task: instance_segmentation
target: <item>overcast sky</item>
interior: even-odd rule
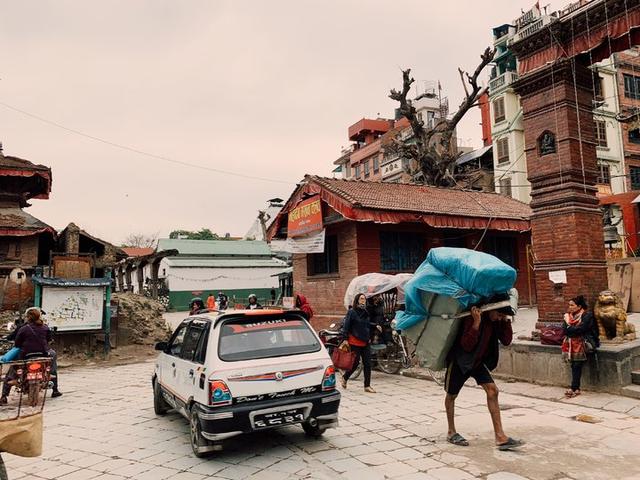
[[[534,0],[398,0],[392,1],[216,0],[86,0],[58,1],[4,2],[0,22],[0,102],[80,132],[155,155],[206,167],[277,180],[272,182],[246,178],[175,164],[115,147],[53,126],[0,105],[0,136],[5,152],[53,168],[53,188],[50,200],[34,200],[29,212],[58,229],[73,221],[94,235],[119,244],[129,233],[168,234],[171,230],[208,228],[221,234],[244,235],[267,198],[287,198],[305,173],[330,176],[341,147],[348,145],[347,127],[363,117],[392,116],[395,105],[387,96],[390,88],[401,86],[400,68],[412,67],[416,81],[440,80],[454,107],[461,100],[462,90],[457,71],[458,65],[471,70],[478,64],[480,54],[491,42],[491,28],[515,19]],[[464,119],[458,134],[467,145],[482,145],[478,111]]]

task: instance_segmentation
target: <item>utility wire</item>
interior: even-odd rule
[[[123,150],[135,153],[144,156],[183,166],[217,173],[227,175],[235,176],[240,178],[258,180],[268,182],[290,185],[294,185],[296,182],[282,180],[271,178],[257,176],[204,166],[146,152],[137,148],[114,142],[70,128],[58,123],[28,112],[1,101],[0,105],[10,110],[17,112],[46,124],[53,126],[68,132]]]

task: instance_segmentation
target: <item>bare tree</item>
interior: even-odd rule
[[[159,231],[155,233],[150,235],[140,234],[129,234],[125,239],[122,245],[124,247],[149,248],[154,248],[156,247],[159,235]]]
[[[397,138],[393,142],[389,148],[402,157],[414,160],[417,167],[414,177],[419,175],[426,184],[441,186],[456,186],[456,181],[454,169],[456,160],[458,156],[456,146],[452,142],[457,125],[467,112],[473,107],[477,105],[478,98],[486,91],[478,85],[478,77],[487,65],[492,61],[496,51],[488,47],[481,56],[481,61],[472,75],[458,68],[465,92],[465,97],[458,109],[450,118],[440,118],[435,124],[433,128],[426,129],[422,120],[418,118],[416,109],[407,97],[415,80],[410,75],[411,69],[403,70],[403,87],[401,91],[391,90],[389,97],[400,104],[399,113],[408,119],[414,136],[414,143],[408,144]]]

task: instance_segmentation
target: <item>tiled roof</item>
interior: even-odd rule
[[[19,168],[29,170],[37,170],[50,171],[50,168],[42,165],[35,164],[27,160],[12,156],[8,156],[0,154],[0,168]]]
[[[492,193],[410,184],[335,179],[315,176],[306,176],[308,181],[316,183],[336,195],[342,198],[355,207],[369,209],[404,212],[414,212],[447,215],[473,217],[515,219],[529,219],[531,215],[531,208],[526,204],[503,195]]]
[[[36,232],[44,230],[49,230],[55,234],[55,230],[50,226],[21,209],[17,207],[4,207],[0,209],[0,230],[9,229],[24,231],[31,231]]]
[[[128,257],[139,257],[149,255],[154,253],[154,248],[146,247],[122,247],[122,249]]]

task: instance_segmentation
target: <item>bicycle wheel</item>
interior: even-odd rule
[[[3,459],[2,458],[0,454],[0,480],[8,480],[8,476]]]
[[[379,367],[382,372],[389,374],[395,374],[399,372],[402,367],[402,363],[400,360],[401,353],[399,345],[395,344],[391,347],[388,347],[384,350],[377,353],[377,362]]]
[[[355,379],[357,379],[360,375],[363,369],[363,366],[361,361],[358,366],[354,371],[350,377],[350,380]]]

